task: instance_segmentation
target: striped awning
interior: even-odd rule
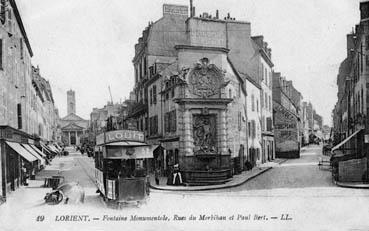
[[[332,152],[338,149],[346,143],[361,131],[364,129],[360,129],[356,131],[344,140],[334,147],[332,148]]]
[[[6,140],[7,145],[8,145],[16,152],[21,156],[26,159],[26,160],[30,162],[37,161],[37,158],[34,156],[24,148],[18,143],[7,141]]]

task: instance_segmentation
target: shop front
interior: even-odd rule
[[[41,167],[44,163],[44,159],[40,155],[35,152],[31,151],[31,147],[28,143],[32,143],[32,139],[33,137],[23,132],[8,126],[0,126],[0,163],[1,169],[0,173],[1,191],[1,196],[4,201],[7,195],[12,191],[14,191],[22,185],[26,185],[26,178],[35,174]]]

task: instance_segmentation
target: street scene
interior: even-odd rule
[[[229,3],[188,0],[128,2],[95,0],[77,2],[70,0],[54,2],[43,0],[1,0],[0,8],[0,230],[255,230],[368,230],[369,174],[369,127],[367,93],[369,66],[369,1],[323,1],[312,3],[287,0],[280,4],[249,0],[244,2],[233,0]],[[297,35],[292,38],[285,35],[292,31]],[[291,15],[304,8],[304,14]],[[323,14],[329,6],[335,9]]]

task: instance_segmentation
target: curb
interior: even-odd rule
[[[343,183],[336,181],[334,181],[335,185],[340,186],[338,187],[349,188],[364,189],[369,189],[369,184],[365,185],[364,187],[363,183],[361,186],[357,185],[352,185]]]
[[[271,167],[267,167],[256,174],[238,183],[230,185],[220,185],[217,187],[213,187],[197,189],[193,188],[179,189],[168,189],[160,188],[150,185],[150,188],[157,190],[166,191],[176,191],[180,192],[189,191],[206,191],[222,189],[231,188],[239,186],[254,178],[271,169],[273,168]]]

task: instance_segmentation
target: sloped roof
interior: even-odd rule
[[[74,123],[70,123],[65,126],[60,128],[63,130],[83,130],[84,128]]]
[[[73,113],[70,114],[62,118],[60,119],[62,120],[73,121],[77,121],[86,120],[77,115]]]

